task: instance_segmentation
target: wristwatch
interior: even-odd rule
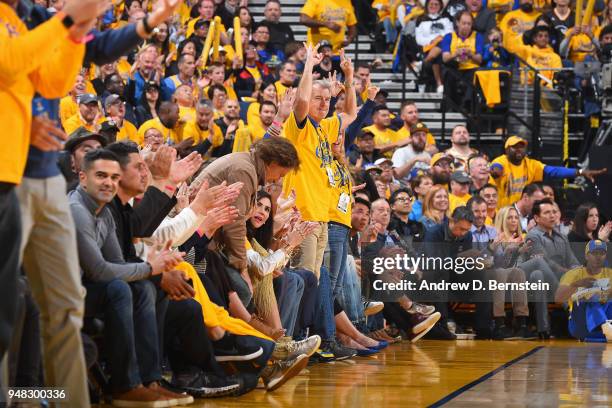
[[[61,21],[64,26],[66,29],[70,29],[74,24],[74,20],[73,19],[70,15],[66,15]]]
[[[144,30],[147,35],[151,35],[152,34],[154,30],[148,23],[148,15],[146,15],[142,20]]]

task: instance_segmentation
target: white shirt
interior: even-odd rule
[[[413,148],[410,144],[401,148],[400,148],[395,151],[392,157],[393,165],[394,168],[398,168],[403,166],[409,161],[413,159],[417,156],[423,154],[430,158],[432,158],[430,154],[424,150],[424,152],[416,153]],[[412,169],[421,169],[426,170],[430,167],[428,163],[424,163],[419,161],[415,163]],[[404,177],[405,180],[409,179],[408,175]]]

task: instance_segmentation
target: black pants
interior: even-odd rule
[[[164,328],[165,350],[174,375],[201,370],[223,376],[224,372],[215,359],[212,344],[209,338],[204,324],[201,305],[193,299],[179,301],[170,301],[167,309]]]
[[[17,284],[19,273],[19,253],[21,241],[21,221],[20,210],[16,193],[13,185],[5,183],[0,183],[0,304],[0,361],[9,348],[15,322],[18,304],[17,299],[18,295]]]

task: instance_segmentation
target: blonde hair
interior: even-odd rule
[[[505,239],[509,239],[511,237],[511,233],[509,231],[507,221],[510,211],[515,211],[518,216],[518,211],[512,206],[507,206],[502,208],[497,212],[494,223],[499,235]],[[520,224],[517,232],[521,233],[520,232]]]
[[[449,194],[445,186],[438,184],[432,186],[425,196],[423,203],[423,216],[433,220],[437,223],[441,223],[443,221],[443,217],[441,217],[433,207],[433,200],[435,195],[441,190],[445,192],[448,200]],[[449,210],[448,207],[444,215],[449,216]]]

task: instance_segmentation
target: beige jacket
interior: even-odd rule
[[[239,210],[239,216],[236,221],[222,228],[215,236],[215,241],[224,251],[229,259],[230,266],[239,271],[244,271],[247,267],[246,240],[246,224],[247,218],[256,202],[256,196],[259,186],[263,186],[265,182],[265,168],[263,162],[255,157],[253,153],[245,152],[240,152],[227,155],[217,159],[204,169],[201,176],[208,180],[210,188],[226,181],[228,185],[241,181],[244,185],[237,199],[233,205]]]

